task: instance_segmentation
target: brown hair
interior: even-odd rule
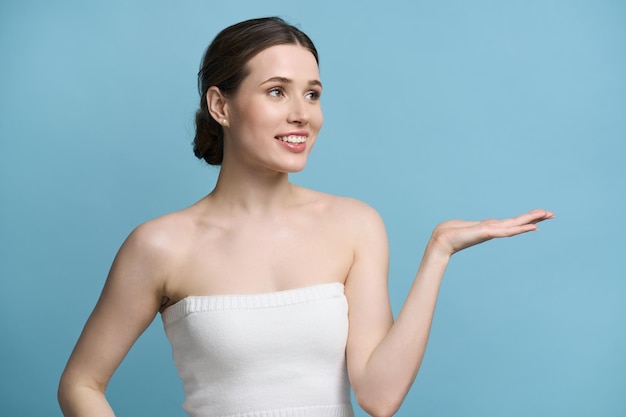
[[[198,74],[198,88],[200,95],[200,107],[196,113],[196,132],[193,144],[195,156],[212,165],[221,165],[223,157],[223,130],[221,125],[209,115],[206,99],[207,90],[213,86],[218,87],[222,94],[227,97],[235,93],[243,80],[249,74],[248,61],[260,52],[272,46],[284,44],[296,44],[308,49],[319,63],[317,51],[311,39],[304,33],[294,26],[277,17],[262,18],[247,20],[228,27],[220,32],[211,43],[204,54]]]

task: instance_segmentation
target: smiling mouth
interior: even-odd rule
[[[290,135],[288,136],[284,136],[276,137],[276,139],[289,143],[297,144],[306,142],[306,136],[302,136]]]

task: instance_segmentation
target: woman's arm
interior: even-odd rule
[[[107,417],[115,415],[105,398],[105,390],[112,375],[135,341],[153,320],[161,305],[168,255],[167,248],[168,244],[156,227],[148,223],[137,228],[123,244],[115,259],[99,300],[87,322],[73,351],[61,378],[58,393],[59,403],[65,417]]]
[[[480,222],[451,221],[440,224],[434,231],[428,243],[416,276],[403,307],[394,324],[390,308],[387,289],[388,250],[385,230],[379,216],[371,212],[359,222],[368,226],[359,234],[354,263],[346,282],[346,293],[350,307],[349,312],[350,328],[347,349],[348,372],[357,400],[363,409],[373,416],[391,416],[397,411],[415,379],[425,352],[440,284],[451,255],[463,249],[497,237],[508,237],[537,229],[536,223],[553,217],[553,213],[542,210],[536,210],[507,220],[488,220]]]

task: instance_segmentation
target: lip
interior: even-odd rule
[[[309,136],[309,132],[305,130],[295,130],[276,135],[275,138],[280,146],[285,149],[292,153],[298,154],[304,152],[307,148],[307,143]],[[296,143],[292,143],[281,140],[282,137],[286,137],[289,136],[297,136],[306,138],[304,142]]]
[[[275,136],[276,140],[282,137],[293,136],[302,136],[307,138],[307,140],[309,136],[309,132],[305,130],[294,130],[296,131],[291,131],[283,133],[281,133]]]

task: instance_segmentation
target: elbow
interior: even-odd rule
[[[57,398],[58,404],[63,414],[63,415],[67,415],[66,410],[70,409],[69,405],[70,401],[71,394],[70,396],[71,389],[62,377],[57,390]]]
[[[57,390],[57,401],[62,411],[67,407],[67,405],[70,400],[73,385],[65,373],[61,376]]]
[[[73,373],[65,371],[61,377],[59,383],[57,390],[57,400],[61,410],[65,416],[76,415],[75,408],[88,403],[92,403],[102,397],[104,397],[104,391],[107,386],[101,386],[95,383],[88,383]]]
[[[393,407],[381,406],[371,407],[359,404],[361,407],[369,416],[374,417],[392,417],[397,411],[398,407]]]
[[[392,417],[398,410],[402,402],[403,398],[382,398],[378,396],[363,395],[359,396],[355,394],[357,402],[362,409],[369,415],[373,417]]]
[[[61,376],[57,389],[57,399],[60,405],[61,405],[64,399],[65,398],[66,398],[69,387],[68,384],[69,386],[65,373]]]

